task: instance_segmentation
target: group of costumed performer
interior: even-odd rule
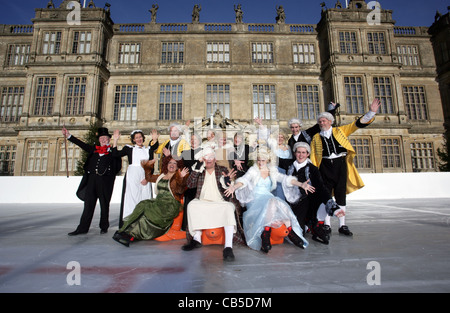
[[[286,169],[286,174],[282,174],[275,164],[271,163],[272,157],[270,150],[260,147],[257,151],[256,164],[248,169],[244,174],[226,188],[217,181],[217,186],[221,196],[214,197],[216,201],[235,195],[240,204],[246,207],[243,217],[245,239],[249,247],[267,252],[271,249],[270,240],[270,230],[284,224],[287,228],[290,241],[303,249],[309,244],[304,236],[307,221],[317,219],[319,224],[333,215],[340,218],[340,231],[350,233],[344,222],[346,194],[361,188],[363,184],[352,161],[355,155],[355,151],[348,140],[348,136],[357,130],[371,124],[380,105],[380,101],[376,98],[370,106],[370,111],[353,123],[333,128],[334,116],[328,113],[319,114],[318,122],[321,131],[312,136],[311,144],[300,142],[295,143],[293,149],[295,160],[288,166],[277,165]],[[94,154],[98,153],[100,157],[108,154],[115,159],[128,155],[130,165],[126,179],[144,186],[152,181],[156,183],[156,199],[148,198],[138,200],[131,214],[123,213],[124,223],[112,238],[127,246],[132,238],[139,240],[153,239],[166,233],[182,209],[182,199],[187,188],[196,189],[196,200],[205,196],[206,177],[203,172],[199,177],[198,166],[205,168],[210,160],[204,158],[202,162],[191,165],[197,169],[189,175],[189,168],[183,168],[181,155],[191,149],[187,142],[182,141],[180,128],[173,126],[170,130],[170,139],[161,146],[157,145],[157,133],[152,134],[152,140],[149,147],[143,148],[144,134],[140,131],[134,131],[131,136],[135,147],[127,146],[121,151],[117,151],[116,146],[119,134],[115,132],[113,148],[102,148],[100,152],[85,148]],[[163,154],[161,175],[152,175],[155,161],[152,155],[156,150]],[[184,246],[182,250],[191,250],[198,247],[197,239],[200,230],[205,228],[200,226],[189,230],[193,236],[193,241]],[[195,225],[205,213],[203,206],[195,215],[188,211],[189,226]],[[325,243],[329,237],[323,236],[322,228],[310,223],[314,237],[320,237]],[[286,200],[280,199],[272,194],[278,183],[281,184]],[[217,172],[214,155],[211,165],[206,172],[221,176],[223,171]],[[236,232],[236,224],[229,220],[222,226],[230,228],[232,233]],[[67,130],[62,133],[71,141],[83,147],[83,144],[70,136]],[[127,192],[132,194],[136,188],[126,182],[125,199]],[[224,253],[224,259],[234,259],[233,253]],[[86,173],[102,177],[97,170]],[[321,203],[320,209],[311,209]],[[192,201],[192,207],[196,207],[196,201]],[[197,176],[200,180],[192,179]],[[331,198],[332,193],[336,201]],[[134,201],[139,198],[134,196]],[[189,177],[191,182],[187,183]]]

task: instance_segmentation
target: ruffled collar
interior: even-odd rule
[[[309,158],[304,161],[300,163],[299,163],[296,159],[293,164],[297,171],[298,171],[304,167],[309,163],[311,163],[311,160]]]
[[[329,139],[331,137],[332,133],[332,127],[330,127],[330,129],[323,131],[323,129],[320,133],[321,136],[326,138]]]

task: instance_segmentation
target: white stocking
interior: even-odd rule
[[[197,230],[196,232],[195,230],[195,233],[193,237],[193,239],[201,243],[202,242],[201,238],[202,236],[202,232],[201,230]]]
[[[224,226],[225,238],[225,247],[229,247],[232,248],[233,239],[234,233],[234,226]]]
[[[343,217],[339,217],[339,221],[340,227],[344,226],[345,224],[345,216],[341,216]],[[339,206],[341,209],[342,210],[345,212],[346,212],[346,206],[343,206],[339,205]]]
[[[326,225],[331,226],[331,217],[327,214],[325,218],[324,223]]]

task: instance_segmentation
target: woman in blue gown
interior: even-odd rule
[[[306,248],[308,244],[307,240],[303,236],[302,231],[295,215],[288,204],[281,199],[273,195],[272,192],[277,186],[277,182],[281,182],[287,200],[294,202],[299,199],[300,195],[299,187],[303,188],[307,192],[314,192],[314,188],[306,182],[302,183],[298,181],[295,177],[282,174],[278,171],[276,166],[269,164],[270,158],[270,154],[266,149],[257,151],[257,164],[251,167],[244,176],[236,180],[235,184],[229,187],[226,191],[226,195],[228,196],[234,193],[236,197],[247,209],[243,215],[243,223],[245,238],[249,247],[256,250],[260,249],[266,253],[271,249],[270,238],[271,229],[280,227],[284,224],[287,228],[289,232],[288,237],[292,243],[301,248]]]

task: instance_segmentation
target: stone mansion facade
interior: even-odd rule
[[[58,6],[51,1],[43,8],[37,8],[31,25],[0,25],[0,171],[0,175],[33,176],[57,176],[66,174],[66,154],[61,129],[64,124],[74,136],[82,138],[92,123],[122,132],[121,144],[130,144],[128,134],[135,129],[142,129],[148,134],[156,127],[166,139],[168,125],[175,121],[182,124],[195,118],[210,118],[218,109],[223,116],[241,125],[252,124],[255,117],[262,117],[266,125],[275,125],[289,133],[288,120],[294,117],[302,119],[304,128],[314,125],[318,114],[324,111],[330,101],[342,104],[335,119],[338,125],[350,123],[367,111],[369,103],[377,96],[383,104],[374,124],[351,135],[350,139],[357,152],[356,165],[361,173],[437,171],[437,149],[441,147],[444,130],[444,111],[437,74],[437,64],[429,27],[396,27],[390,10],[382,9],[380,24],[369,23],[367,17],[371,10],[364,1],[350,1],[348,8],[318,8],[318,24],[287,24],[280,18],[273,24],[248,24],[242,21],[226,24],[201,23],[195,20],[191,23],[160,24],[153,20],[143,24],[115,24],[111,17],[111,7],[97,8],[92,0],[81,12],[81,24],[68,23],[67,16],[71,13],[65,0]],[[74,172],[80,153],[79,148],[69,144],[67,153],[70,173]]]

